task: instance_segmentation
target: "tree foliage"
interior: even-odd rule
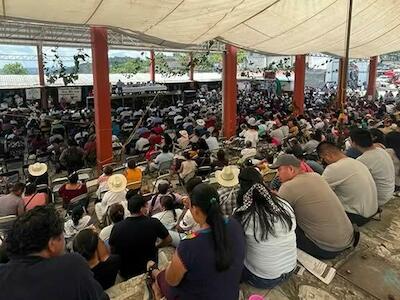
[[[57,79],[61,78],[65,86],[72,83],[79,78],[78,74],[80,69],[80,64],[85,62],[89,55],[81,48],[77,49],[77,53],[73,57],[74,64],[72,68],[66,67],[58,52],[58,47],[56,47],[51,49],[51,55],[43,54],[44,60],[44,69],[48,82],[52,84],[57,81]]]
[[[150,61],[148,57],[144,57],[144,52],[142,52],[140,57],[135,58],[127,57],[114,57],[110,59],[110,73],[122,73],[125,77],[129,78],[133,75],[137,73],[144,72],[148,72]]]
[[[4,65],[2,69],[2,74],[9,75],[24,75],[28,74],[28,72],[26,68],[20,63],[18,62],[14,62],[16,63],[9,63]]]

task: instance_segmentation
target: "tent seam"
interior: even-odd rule
[[[150,26],[150,27],[143,31],[143,33],[147,33],[147,31],[148,31],[154,27],[158,25],[162,22],[172,14],[182,5],[185,0],[182,0],[176,7],[165,15],[162,19],[158,21],[154,24]]]
[[[92,13],[89,17],[84,23],[86,25],[93,17],[98,10],[99,8],[102,4],[104,0],[100,0],[98,4]]]

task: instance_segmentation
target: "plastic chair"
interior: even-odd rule
[[[74,208],[78,206],[82,206],[83,207],[85,211],[87,211],[87,207],[89,203],[89,197],[88,193],[84,193],[84,194],[78,196],[72,199],[71,200],[68,205],[67,212],[68,216]]]
[[[0,217],[0,240],[3,241],[5,236],[7,232],[11,227],[13,223],[17,218],[17,216],[15,215],[8,215],[6,216]]]
[[[173,163],[173,160],[169,161],[167,161],[160,163],[158,171],[158,176],[160,176],[166,172],[170,173],[169,172]]]
[[[51,190],[52,202],[54,203],[58,194],[58,192],[62,185],[70,181],[68,179],[67,177],[62,177],[60,178],[53,179],[52,183],[51,184]]]

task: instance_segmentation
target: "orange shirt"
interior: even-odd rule
[[[124,176],[126,177],[127,181],[128,184],[134,182],[141,181],[142,179],[142,171],[140,168],[136,167],[135,169],[131,169],[127,168],[124,172]]]

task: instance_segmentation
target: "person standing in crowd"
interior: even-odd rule
[[[370,132],[366,129],[355,129],[351,130],[350,135],[353,147],[363,154],[356,159],[366,165],[370,172],[375,182],[378,196],[378,205],[382,206],[392,198],[395,188],[395,173],[393,161],[388,153],[382,148],[374,146]]]
[[[73,251],[83,256],[86,260],[94,276],[94,278],[102,287],[105,290],[113,286],[120,268],[120,259],[118,255],[111,255],[104,243],[99,237],[97,233],[91,228],[86,228],[88,229],[81,230],[75,237],[73,241]]]
[[[11,191],[9,194],[0,196],[0,217],[11,215],[21,216],[24,212],[24,202],[22,198],[22,195],[25,189],[25,185],[23,183],[17,182],[12,186]]]
[[[166,270],[160,271],[154,261],[149,261],[147,267],[152,277],[158,284],[154,285],[156,295],[160,293],[168,299],[239,299],[239,286],[245,252],[245,243],[242,229],[239,223],[233,218],[225,219],[220,210],[217,190],[210,185],[202,183],[196,186],[191,194],[191,211],[194,218],[200,225],[200,230],[188,236],[181,241]]]
[[[108,300],[109,298],[100,285],[94,278],[85,260],[78,254],[64,254],[65,242],[63,234],[64,220],[52,205],[47,206],[37,206],[16,220],[7,236],[5,243],[6,251],[10,261],[0,267],[0,280],[1,297],[5,299],[22,300],[28,299],[87,300]]]
[[[257,288],[270,289],[288,279],[293,272],[297,264],[297,259],[296,236],[295,232],[296,224],[294,212],[287,202],[273,194],[261,183],[256,183],[249,188],[249,185],[243,185],[244,190],[241,191],[242,198],[241,201],[243,204],[235,210],[234,216],[242,226],[244,230],[246,239],[246,255],[244,263],[244,269],[242,277],[243,281]]]
[[[293,155],[287,154],[283,154],[271,165],[271,169],[278,169],[278,175],[282,184],[278,192],[278,196],[286,201],[293,207],[295,214],[297,223],[296,234],[298,248],[318,258],[327,259],[334,258],[357,242],[354,237],[352,224],[348,218],[340,201],[323,177],[314,172],[307,173],[301,170],[301,162]]]
[[[238,180],[239,173],[239,169],[235,166],[227,166],[222,169],[222,171],[216,171],[215,176],[216,180],[221,187],[218,190],[219,197],[220,201],[220,206],[222,214],[226,216],[231,216],[237,203],[236,199],[239,188],[239,178]]]
[[[400,195],[400,141],[400,132],[393,131],[393,132],[388,133],[385,138],[387,148],[386,150],[387,152],[390,156],[392,160],[394,166],[395,172],[395,195],[398,196]]]
[[[67,170],[68,174],[70,174],[84,167],[84,158],[85,154],[84,152],[78,145],[75,141],[71,139],[68,143],[68,147],[62,152],[59,159],[62,166]]]
[[[316,148],[321,159],[328,165],[322,175],[332,189],[336,194],[343,205],[346,212],[351,222],[361,226],[367,223],[378,211],[378,204],[376,186],[371,174],[366,166],[360,162],[352,158],[348,157],[333,144],[327,142],[323,142]]]
[[[128,199],[128,206],[131,216],[120,222],[114,225],[109,241],[112,253],[117,254],[121,257],[121,267],[120,274],[125,280],[138,275],[146,271],[146,264],[148,260],[158,261],[158,248],[170,245],[172,239],[167,230],[158,219],[151,218],[147,216],[148,207],[144,198],[141,195],[137,194]],[[156,244],[157,239],[160,239],[160,242]]]
[[[67,209],[70,202],[73,198],[74,198],[84,194],[87,193],[87,188],[85,183],[83,183],[79,182],[79,178],[77,172],[72,172],[74,173],[70,174],[68,178],[69,182],[62,185],[59,190],[59,195],[62,199],[63,201],[63,208]]]

